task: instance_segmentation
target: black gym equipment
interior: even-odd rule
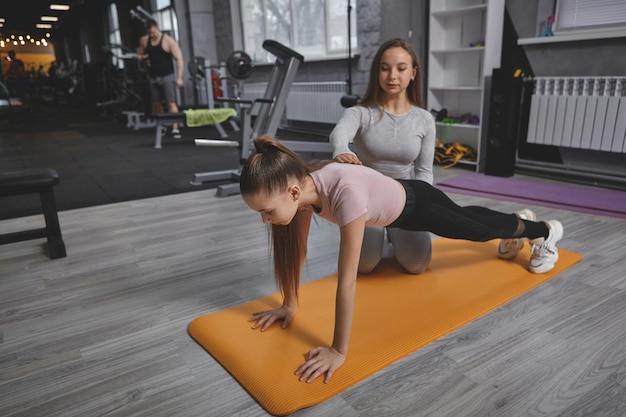
[[[0,126],[2,126],[9,121],[8,115],[12,112],[23,109],[24,105],[21,98],[11,97],[10,93],[8,89],[2,81],[0,81],[0,117]]]
[[[533,70],[522,47],[517,44],[518,36],[507,11],[505,15],[503,30],[502,57],[500,68],[493,70],[492,74],[485,77],[484,93],[485,97],[485,109],[484,113],[487,117],[482,121],[486,127],[482,139],[485,144],[485,159],[484,172],[488,175],[507,177],[512,176],[515,170],[515,157],[517,149],[521,145],[519,139],[522,126],[527,126],[527,114],[523,115],[523,78],[529,76],[533,76]]]
[[[49,256],[53,259],[66,257],[66,249],[61,233],[53,187],[59,183],[59,177],[56,171],[49,169],[28,169],[24,170],[0,173],[0,197],[36,193],[40,194],[41,205],[45,220],[46,228],[35,229],[4,234],[0,234],[0,244],[6,244],[35,239],[47,238]]]
[[[101,75],[102,89],[107,94],[106,99],[96,103],[96,106],[103,109],[112,108],[128,111],[134,111],[146,107],[145,102],[145,94],[142,93],[147,87],[148,80],[147,75],[147,68],[144,62],[140,60],[138,54],[122,45],[115,44],[111,44],[103,47],[104,52],[108,55],[124,62],[124,66],[121,69],[111,64],[105,64],[102,69]],[[112,111],[116,114],[120,112]]]
[[[249,55],[243,51],[234,51],[227,59],[226,64],[226,68],[229,74],[234,78],[239,80],[246,79],[252,74],[253,68],[252,61]]]
[[[216,100],[222,103],[229,98],[227,81],[233,79],[238,83],[234,94],[237,98],[242,90],[241,83],[251,75],[253,68],[251,58],[244,51],[235,51],[228,58],[225,65],[210,65],[204,57],[196,56],[189,62],[188,67],[194,87],[194,95],[197,99],[195,104],[198,104],[203,93],[206,97],[206,104],[208,109],[214,109]],[[162,149],[162,127],[171,125],[175,123],[186,124],[186,117],[183,111],[176,113],[164,113],[152,115],[152,119],[156,122],[155,139],[155,149]],[[221,101],[214,97],[213,72],[217,72],[221,93]],[[214,125],[222,139],[227,139],[228,135],[220,123]],[[240,128],[236,121],[231,118],[228,122],[234,131],[238,132]],[[241,103],[234,101],[234,106],[237,112],[241,113]]]
[[[340,103],[343,107],[348,108],[357,105],[360,100],[360,96],[352,94],[352,61],[351,38],[351,15],[352,9],[351,2],[352,1],[348,0],[347,4],[348,34],[348,57],[347,61],[348,67],[347,92],[348,94],[341,97]]]
[[[276,57],[273,70],[268,83],[263,97],[252,100],[242,99],[216,99],[217,102],[233,104],[239,104],[242,110],[240,114],[242,121],[242,133],[240,141],[211,140],[196,140],[197,145],[214,147],[237,146],[240,151],[240,159],[242,163],[246,160],[252,151],[253,140],[257,137],[265,134],[274,136],[283,115],[289,89],[294,79],[300,64],[304,61],[304,57],[295,51],[273,40],[265,40],[262,47]],[[240,169],[232,170],[208,172],[195,174],[192,183],[199,184],[210,181],[227,180],[236,181],[236,183],[218,186],[216,196],[226,196],[235,194],[239,192],[239,183]],[[281,141],[284,145],[294,151],[311,152],[331,152],[329,143],[304,142],[295,141]],[[253,125],[251,118],[252,110],[258,107],[258,113]]]
[[[206,67],[205,58],[200,56],[196,56],[191,59],[187,64],[188,71],[192,85],[194,96],[193,104],[196,108],[201,105],[200,102],[202,101],[204,85],[204,82],[206,74]]]
[[[230,96],[230,90],[227,81],[232,80],[237,81],[233,89],[234,97],[240,97],[242,90],[242,82],[251,76],[253,69],[252,61],[249,55],[243,51],[235,51],[228,56],[225,63],[218,65],[211,65],[207,63],[205,58],[198,56],[193,58],[188,64],[188,69],[190,73],[196,97],[200,97],[204,93],[208,99],[206,103],[210,109],[213,107],[212,99],[220,97],[227,98]],[[208,76],[213,82],[207,86]],[[201,105],[198,98],[195,104],[197,106]],[[220,87],[215,87],[214,82]]]

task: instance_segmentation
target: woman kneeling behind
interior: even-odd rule
[[[257,153],[250,156],[243,168],[240,182],[242,198],[250,208],[260,213],[264,223],[272,225],[273,252],[277,283],[284,297],[283,305],[276,309],[255,313],[250,319],[254,328],[265,330],[276,321],[282,321],[282,327],[286,329],[296,313],[300,271],[306,254],[308,232],[313,212],[340,226],[340,241],[334,334],[332,346],[317,347],[308,352],[306,361],[294,371],[301,381],[311,382],[324,373],[327,383],[335,371],[344,363],[348,349],[360,252],[365,226],[390,227],[413,231],[425,231],[449,238],[484,242],[496,238],[504,239],[498,247],[498,257],[512,260],[523,246],[523,239],[532,240],[532,247],[529,270],[537,274],[551,271],[558,259],[557,242],[563,237],[563,227],[559,221],[535,222],[532,211],[526,210],[521,214],[507,214],[478,206],[459,206],[438,189],[421,180],[395,180],[365,166],[334,163],[329,163],[316,169],[309,166],[294,153],[274,138],[263,136],[254,141]]]

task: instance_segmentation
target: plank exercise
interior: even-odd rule
[[[284,297],[282,307],[252,314],[253,329],[265,330],[276,321],[282,321],[282,328],[287,328],[296,314],[300,271],[306,255],[308,233],[313,212],[340,226],[340,241],[334,335],[332,345],[317,347],[308,352],[305,362],[294,371],[300,381],[311,382],[324,373],[326,383],[344,362],[348,351],[351,328],[359,260],[365,227],[392,227],[413,231],[427,231],[446,238],[485,242],[497,238],[503,239],[498,248],[498,256],[504,259],[514,259],[527,239],[531,241],[532,247],[528,268],[532,273],[544,273],[550,271],[558,260],[557,242],[563,237],[563,227],[557,219],[540,222],[530,220],[535,216],[529,209],[516,214],[507,214],[478,206],[459,206],[442,192],[426,182],[418,180],[395,180],[365,166],[331,162],[313,167],[308,165],[293,152],[272,137],[262,136],[255,141],[256,153],[249,157],[243,168],[240,183],[242,196],[246,204],[261,215],[263,222],[271,225],[274,262],[277,284]]]

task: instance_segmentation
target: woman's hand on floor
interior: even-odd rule
[[[336,161],[342,163],[347,163],[351,164],[362,165],[362,163],[356,155],[349,153],[341,153],[343,154],[339,154],[333,159]]]
[[[282,328],[284,329],[288,327],[295,315],[295,308],[289,307],[284,305],[278,308],[266,311],[254,313],[248,321],[250,322],[254,322],[252,329],[256,329],[260,327],[260,331],[263,332],[276,321],[282,321]]]
[[[299,381],[303,381],[308,383],[312,382],[322,374],[325,373],[324,383],[328,383],[330,380],[333,374],[345,361],[345,355],[332,348],[324,347],[318,347],[308,352],[306,362],[299,367],[294,373],[299,377]]]

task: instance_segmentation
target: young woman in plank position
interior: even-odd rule
[[[524,219],[515,214],[507,214],[477,206],[459,206],[438,189],[421,180],[396,180],[361,165],[330,163],[317,168],[310,167],[293,152],[272,137],[262,136],[255,141],[256,153],[250,156],[243,167],[240,181],[242,198],[250,208],[260,213],[263,223],[271,224],[274,261],[277,283],[284,297],[282,307],[253,314],[249,321],[254,322],[253,327],[263,331],[276,321],[282,321],[283,329],[288,326],[296,313],[300,271],[306,255],[307,241],[311,217],[314,213],[340,226],[340,237],[334,335],[332,345],[315,348],[308,352],[305,362],[294,371],[301,381],[311,382],[325,373],[324,382],[328,382],[336,370],[344,363],[348,350],[361,245],[366,226],[391,227],[414,231],[428,231],[443,237],[483,242],[497,238],[506,239],[508,244],[499,246],[499,257],[513,259],[523,246],[523,239],[531,239],[532,247],[528,270],[535,273],[543,273],[551,270],[558,259],[557,242],[563,237],[563,227],[559,221],[538,222]]]

